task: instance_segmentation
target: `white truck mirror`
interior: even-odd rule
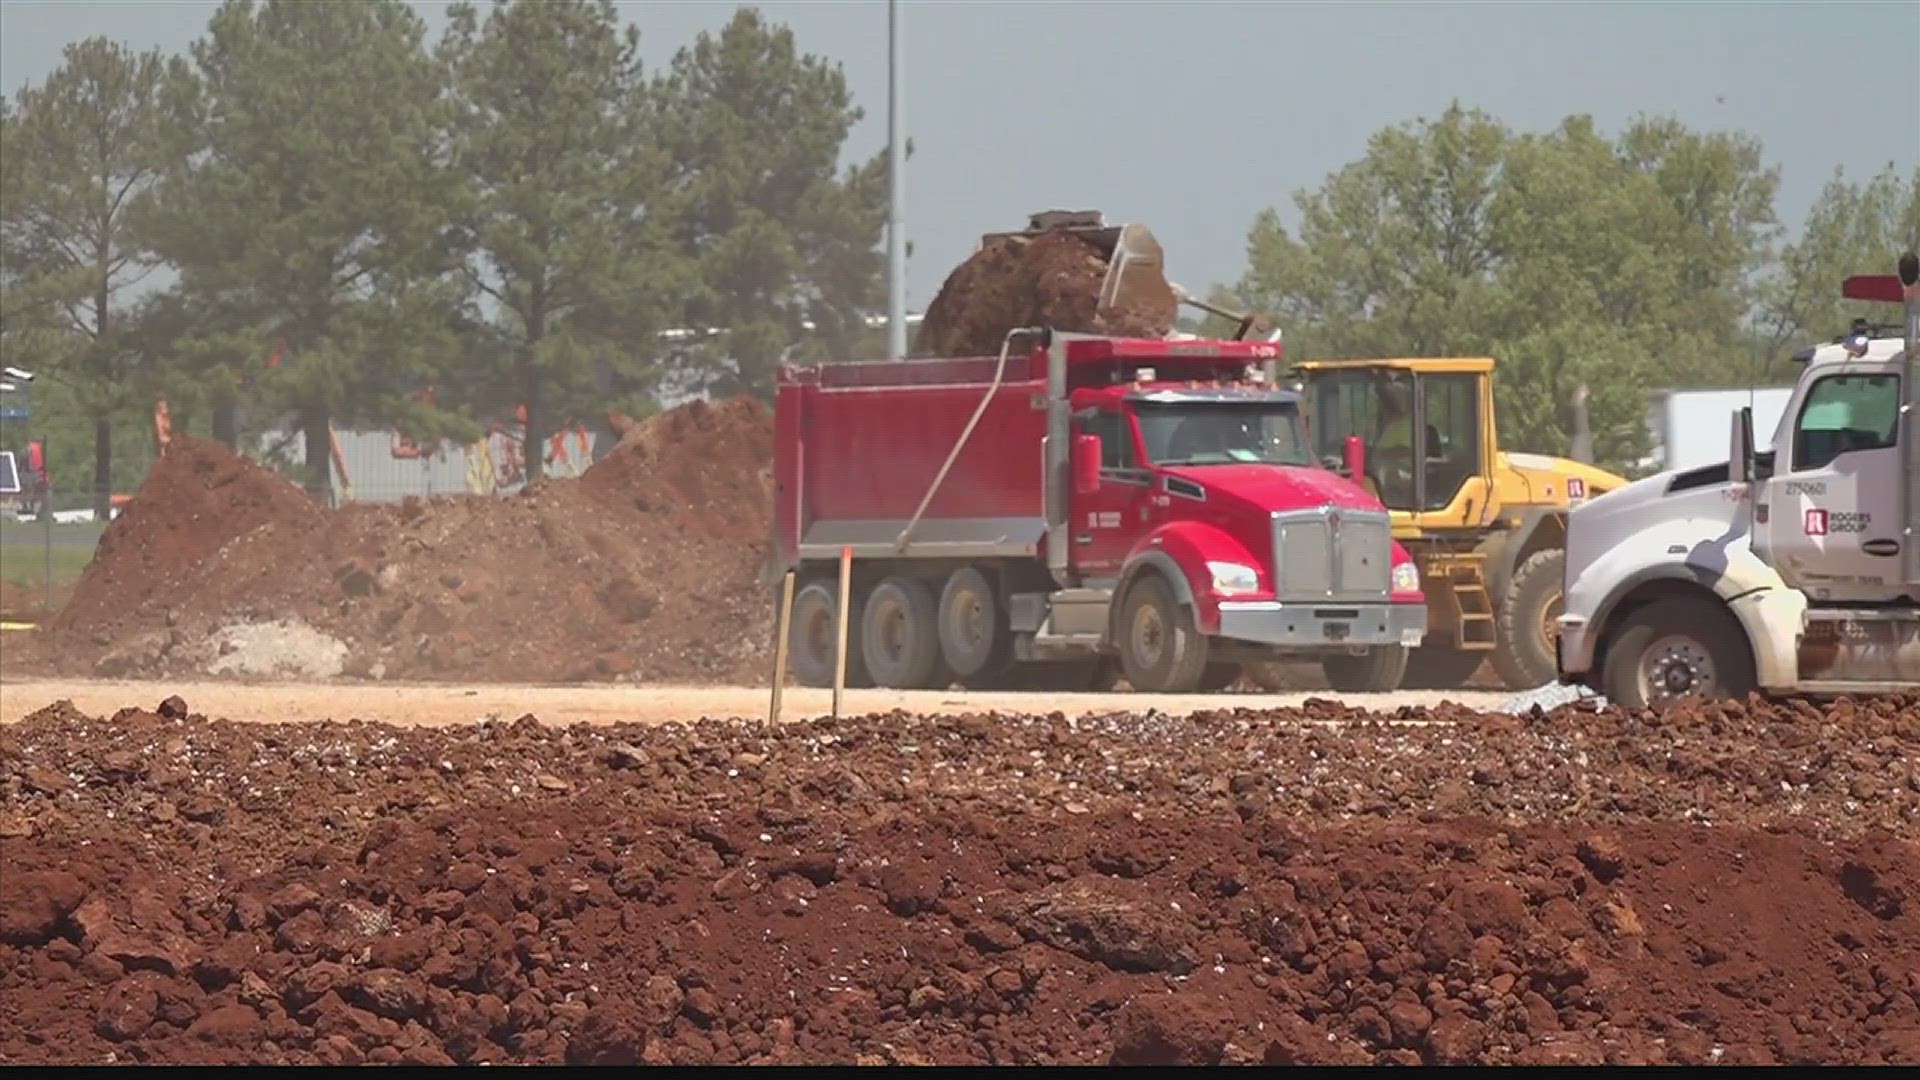
[[[1751,483],[1754,463],[1751,407],[1742,407],[1732,413],[1729,456],[1729,480],[1735,484]]]

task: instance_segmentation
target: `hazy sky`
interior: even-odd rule
[[[1240,275],[1247,229],[1261,207],[1280,205],[1362,153],[1369,134],[1384,126],[1441,112],[1452,99],[1484,108],[1520,130],[1548,129],[1569,113],[1591,113],[1610,132],[1639,112],[1672,115],[1697,128],[1742,129],[1759,137],[1782,172],[1781,215],[1795,225],[1838,165],[1857,178],[1892,163],[1907,171],[1920,161],[1920,2],[1499,3],[1071,2],[1060,0],[901,3],[905,124],[917,151],[906,172],[905,231],[917,250],[909,265],[909,307],[919,310],[984,231],[1019,227],[1029,212],[1056,207],[1103,209],[1111,220],[1146,222],[1167,248],[1170,277],[1197,292]],[[64,44],[104,34],[135,48],[184,49],[205,27],[216,0],[0,0],[0,85],[11,91],[57,67]],[[887,9],[883,0],[767,0],[758,7],[794,28],[802,48],[841,61],[867,118],[854,134],[849,155],[876,153],[885,142]],[[701,30],[720,27],[738,5],[718,0],[619,3],[640,28],[646,60],[657,67]],[[445,3],[415,0],[437,38]]]

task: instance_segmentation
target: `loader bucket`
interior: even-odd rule
[[[1031,215],[1028,229],[1019,232],[986,234],[983,243],[1005,238],[1029,239],[1051,231],[1069,231],[1096,247],[1107,265],[1096,310],[1102,316],[1116,309],[1130,307],[1151,307],[1155,295],[1165,295],[1164,256],[1162,247],[1147,226],[1139,224],[1109,225],[1099,211],[1048,211]]]

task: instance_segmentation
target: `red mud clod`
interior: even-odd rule
[[[32,821],[31,837],[0,836],[0,1063],[1039,1063],[1920,1064],[1920,791],[1905,783],[1920,760],[1920,702],[1899,699],[1845,712],[1760,704],[1732,713],[1561,710],[1485,741],[1465,711],[1450,725],[1396,728],[1359,714],[1338,728],[1309,725],[1305,710],[1084,718],[1070,746],[1048,718],[876,716],[785,725],[549,726],[533,721],[440,728],[167,720],[137,710],[100,720],[57,706],[0,730],[0,809]],[[1498,768],[1501,785],[1471,785],[1455,814],[1436,813],[1437,787]],[[196,800],[216,817],[154,823],[150,807]],[[109,778],[93,766],[105,745],[151,767]],[[1859,803],[1851,782],[1867,773],[1889,780],[1879,801]],[[30,768],[72,778],[52,791],[23,781]],[[1236,812],[1248,789],[1271,795],[1256,816]]]
[[[1095,246],[1070,232],[1051,231],[1032,238],[1003,237],[989,241],[951,273],[927,310],[915,340],[916,356],[997,356],[1008,330],[1040,325],[1063,331],[1161,339],[1174,329],[1179,301],[1162,278],[1153,289],[1134,295],[1134,306],[1098,315],[1097,306],[1108,263]]]

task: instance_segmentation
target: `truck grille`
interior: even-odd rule
[[[1389,517],[1383,512],[1324,507],[1311,510],[1279,512],[1272,515],[1275,564],[1279,598],[1284,601],[1380,601],[1389,595],[1391,580],[1391,535]]]

